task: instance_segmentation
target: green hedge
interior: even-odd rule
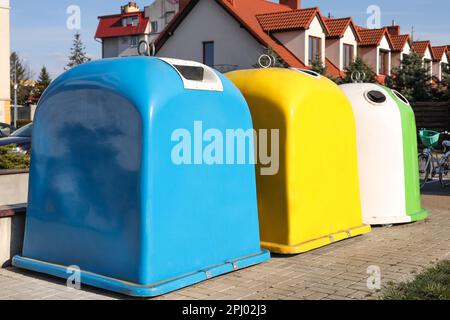
[[[32,122],[31,120],[18,120],[16,121],[17,129],[21,129],[20,128],[25,126]]]
[[[30,157],[21,153],[15,151],[16,146],[13,145],[6,146],[0,147],[0,170],[19,169],[28,169],[30,164]]]

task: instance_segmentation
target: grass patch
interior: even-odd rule
[[[450,261],[444,261],[416,276],[414,280],[397,284],[391,283],[382,290],[381,299],[386,300],[450,300]]]
[[[30,164],[30,156],[15,151],[15,145],[9,145],[0,147],[0,170],[15,169],[28,169]]]

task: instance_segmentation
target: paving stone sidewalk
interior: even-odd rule
[[[315,299],[375,299],[378,292],[368,289],[367,282],[369,275],[367,271],[372,265],[381,269],[382,284],[392,281],[400,281],[412,278],[414,274],[440,260],[450,259],[450,192],[439,194],[432,193],[423,196],[423,206],[430,210],[431,216],[427,221],[406,225],[374,228],[373,233],[344,241],[305,254],[294,256],[274,256],[270,262],[230,274],[160,297],[155,299],[229,299],[233,300],[244,299]],[[84,299],[127,299],[127,297],[84,286],[80,291],[66,288],[65,281],[35,273],[19,270],[15,268],[0,269],[0,299],[48,299],[53,300]]]

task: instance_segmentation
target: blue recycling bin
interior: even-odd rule
[[[68,279],[77,275],[72,273],[80,269],[81,283],[137,297],[150,297],[159,295],[268,260],[271,254],[260,248],[260,242],[254,165],[251,160],[244,163],[235,160],[240,152],[232,152],[226,163],[221,163],[215,151],[210,153],[212,141],[230,129],[252,130],[252,122],[250,113],[244,98],[233,84],[219,73],[199,63],[161,58],[134,57],[104,60],[85,64],[67,72],[54,81],[41,99],[35,116],[30,174],[29,199],[23,254],[12,259],[14,266]],[[246,139],[248,150],[253,150],[254,140]]]

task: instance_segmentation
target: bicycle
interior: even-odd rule
[[[420,184],[421,189],[430,181],[432,181],[435,176],[439,176],[439,180],[442,187],[450,186],[450,182],[446,182],[445,177],[447,177],[450,171],[450,151],[446,152],[450,147],[450,141],[444,141],[442,144],[444,148],[443,156],[439,157],[435,155],[436,147],[439,142],[441,135],[449,135],[448,131],[440,132],[422,129],[419,133],[419,137],[426,148],[419,154],[419,162]]]

